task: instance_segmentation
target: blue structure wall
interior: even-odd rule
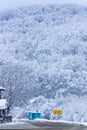
[[[28,118],[29,120],[33,120],[39,118],[41,118],[41,113],[37,112],[28,112]]]

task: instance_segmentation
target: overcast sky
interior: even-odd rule
[[[0,0],[0,10],[2,10],[6,9],[19,7],[28,5],[37,4],[60,4],[69,3],[73,3],[77,4],[86,5],[87,7],[87,0]]]

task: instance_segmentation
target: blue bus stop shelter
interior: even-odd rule
[[[29,120],[33,120],[39,118],[41,118],[41,113],[39,112],[28,112],[28,118]]]

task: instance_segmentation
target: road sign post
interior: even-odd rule
[[[53,114],[57,115],[61,115],[62,114],[62,110],[53,110]]]
[[[63,111],[61,110],[53,110],[53,114],[57,116],[57,119],[61,119],[62,117]]]

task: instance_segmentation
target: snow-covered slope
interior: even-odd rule
[[[84,98],[86,99],[83,103],[84,107],[84,110],[87,114],[87,110],[85,104],[87,103],[87,45],[87,8],[79,6],[73,5],[51,5],[49,6],[37,6],[20,8],[16,10],[9,10],[4,12],[0,12],[0,85],[7,88],[7,95],[9,102],[11,106],[16,106],[20,107],[21,105],[25,107],[26,103],[28,106],[31,98],[36,97],[42,95],[48,100],[47,98],[55,99],[56,105],[62,105],[61,100],[66,101],[67,102],[69,98],[72,100],[68,103],[75,101],[75,98],[81,98],[81,102]],[[52,109],[53,104],[50,103]],[[71,98],[73,96],[73,101]],[[42,103],[45,105],[45,102]],[[77,104],[79,104],[79,100]],[[87,121],[87,117],[85,120]]]

